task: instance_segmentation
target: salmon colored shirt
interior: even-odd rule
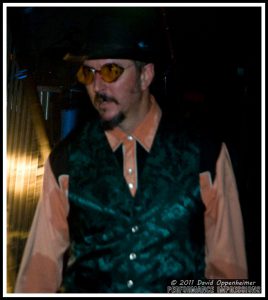
[[[207,279],[247,279],[247,267],[244,238],[244,230],[236,183],[229,154],[224,142],[215,166],[216,174],[213,183],[209,170],[199,174],[201,197],[206,208],[204,216],[205,228],[205,260],[206,264],[205,275]],[[58,178],[59,185],[52,172],[49,160],[46,160],[42,194],[36,212],[25,249],[15,287],[15,293],[55,293],[59,288],[62,280],[63,258],[64,253],[70,244],[67,218],[69,210],[68,193],[69,178],[68,174],[63,174]],[[131,193],[134,197],[138,187],[136,148],[137,141],[149,153],[161,118],[161,110],[155,100],[151,95],[151,107],[144,119],[130,136],[118,128],[105,132],[110,145],[114,152],[123,143],[123,174],[128,184]]]

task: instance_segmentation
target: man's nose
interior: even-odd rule
[[[93,83],[94,91],[97,92],[101,92],[105,90],[106,84],[99,73],[100,72],[95,72],[94,77]]]

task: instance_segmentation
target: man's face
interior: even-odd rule
[[[112,63],[116,64],[125,69],[124,70],[120,77],[114,82],[105,82],[101,77],[101,73],[95,72],[94,80],[90,84],[86,84],[86,88],[93,105],[99,113],[103,122],[117,122],[114,120],[122,120],[122,117],[126,119],[133,116],[137,111],[138,113],[140,107],[143,88],[141,82],[141,75],[138,71],[133,61],[124,59],[98,59],[94,60],[86,60],[83,64],[96,70],[100,70],[103,65]]]

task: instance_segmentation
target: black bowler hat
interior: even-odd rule
[[[68,61],[79,62],[87,59],[115,58],[136,60],[144,62],[156,62],[161,60],[163,40],[160,39],[163,37],[159,23],[160,21],[152,8],[120,8],[109,11],[112,13],[107,13],[103,15],[99,14],[94,18],[90,18],[86,25],[79,34],[80,44],[78,43],[77,47],[65,55],[64,59]]]

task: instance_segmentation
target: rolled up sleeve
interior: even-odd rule
[[[229,154],[226,146],[223,142],[221,149],[216,165],[216,174],[213,183],[211,180],[210,172],[204,172],[200,174],[201,195],[206,208],[205,213],[205,239],[206,265],[205,276],[209,279],[247,279],[248,275],[245,247],[243,222],[237,187]]]

